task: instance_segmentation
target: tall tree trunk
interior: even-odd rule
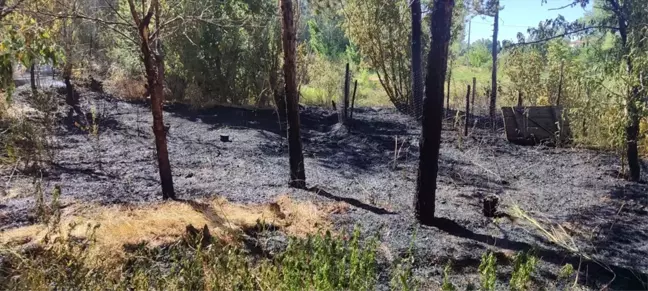
[[[284,59],[284,71],[285,87],[288,127],[288,142],[290,161],[290,186],[297,188],[305,188],[306,186],[304,163],[300,130],[299,106],[297,100],[296,61],[296,37],[293,16],[292,0],[280,0],[281,9],[283,14],[282,21],[282,28]]]
[[[633,86],[630,93],[630,96],[627,101],[626,108],[628,121],[625,128],[627,141],[627,156],[630,173],[629,174],[629,179],[636,182],[641,180],[641,170],[638,151],[638,143],[640,128],[640,114],[638,106],[639,98],[639,90],[638,86]]]
[[[161,52],[156,52],[151,49],[151,45],[156,45],[158,49],[162,46],[158,43],[152,44],[150,41],[149,26],[152,16],[152,11],[150,11],[140,19],[136,11],[133,1],[129,0],[131,12],[136,23],[138,23],[138,30],[140,38],[140,47],[147,77],[148,88],[151,100],[151,107],[153,118],[153,134],[154,132],[160,178],[161,182],[163,199],[176,199],[173,185],[173,181],[167,146],[166,130],[164,125],[163,116],[164,84],[164,61]],[[159,4],[156,0],[149,5],[154,5],[158,18],[159,16]]]
[[[628,178],[632,181],[639,181],[641,177],[641,170],[638,151],[638,141],[640,129],[640,123],[641,115],[638,105],[641,100],[640,95],[640,89],[638,85],[632,85],[627,94],[626,103],[626,117],[627,119],[625,127],[626,141],[626,152],[630,174]],[[626,69],[629,78],[634,72],[633,63],[630,55],[630,49],[627,37],[628,37],[628,25],[622,13],[617,15],[619,22],[619,32],[621,36],[622,44],[626,61]],[[629,6],[627,10],[630,11]]]
[[[496,112],[497,90],[497,70],[498,48],[498,43],[499,21],[499,1],[497,1],[495,5],[494,26],[493,32],[492,49],[492,76],[491,93],[490,100],[489,113],[493,129],[495,129],[496,119]]]
[[[411,5],[411,16],[412,34],[411,51],[412,55],[411,60],[413,86],[412,87],[412,94],[415,117],[420,118],[422,114],[423,96],[423,85],[422,62],[422,51],[421,36],[422,32],[421,23],[421,5],[420,0],[412,0]]]
[[[420,153],[416,192],[414,204],[416,218],[421,224],[431,225],[434,221],[435,203],[438,169],[438,162],[441,140],[442,123],[443,119],[444,85],[448,59],[448,51],[452,13],[455,0],[435,0],[431,17],[431,43],[428,61],[425,95],[423,106],[422,132],[420,142]]]

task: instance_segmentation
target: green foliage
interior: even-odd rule
[[[572,264],[565,264],[560,270],[558,276],[559,278],[564,279],[571,277],[574,274],[575,270]]]
[[[277,7],[275,1],[263,0],[219,1],[215,0],[200,3],[211,7],[209,16],[229,25],[214,25],[207,23],[198,23],[190,28],[186,28],[183,34],[175,36],[167,41],[169,75],[177,75],[184,84],[194,84],[201,90],[192,103],[225,103],[242,104],[251,103],[264,94],[268,95],[270,78],[269,74],[278,70],[278,53],[280,37],[279,24],[276,20]]]
[[[35,63],[49,61],[56,65],[57,61],[64,59],[53,37],[53,27],[42,25],[35,19],[23,14],[15,13],[6,17],[0,25],[0,59],[0,90],[4,91],[8,91],[7,98],[10,98],[14,86],[13,77],[13,66],[19,64],[28,67]]]
[[[407,113],[411,112],[411,66],[410,33],[411,21],[407,1],[402,0],[385,2],[380,0],[350,0],[345,5],[344,10],[345,18],[344,27],[348,37],[358,47],[363,58],[363,63],[376,72],[380,82],[387,95],[396,108]]]
[[[489,251],[483,254],[482,256],[480,265],[478,269],[480,277],[480,286],[482,291],[494,291],[497,278],[497,264],[496,259],[494,253]]]
[[[538,260],[536,256],[531,252],[521,252],[516,254],[514,261],[513,272],[511,276],[510,282],[510,286],[511,290],[521,291],[528,290],[528,286],[531,279],[531,276],[534,271]]]
[[[444,275],[442,284],[441,289],[443,291],[456,291],[457,289],[454,284],[452,284],[449,278],[449,274],[452,268],[451,263],[452,262],[448,262],[444,269],[443,274]]]
[[[306,61],[309,63],[307,74],[307,80],[301,90],[302,97],[299,101],[308,105],[331,106],[331,99],[338,103],[343,89],[343,80],[345,64],[339,61],[334,61],[324,56],[316,55],[310,55]]]
[[[466,55],[468,63],[471,67],[485,67],[491,63],[492,59],[488,47],[482,43],[475,42],[470,48],[467,52]]]
[[[340,15],[329,12],[330,13],[319,13],[307,22],[309,34],[309,44],[311,49],[320,56],[324,56],[333,59],[337,59],[346,52],[347,48],[350,44],[342,28],[342,19]]]
[[[509,104],[515,104],[518,92],[522,93],[526,105],[546,105],[548,101],[547,93],[545,89],[543,77],[543,71],[537,68],[545,67],[545,60],[540,53],[532,48],[519,47],[510,51],[505,63],[504,70],[505,74],[511,81],[513,88],[510,89],[517,91],[509,95],[510,99],[508,100]]]

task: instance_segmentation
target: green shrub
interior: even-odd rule
[[[518,291],[527,290],[529,282],[530,282],[532,273],[534,272],[537,262],[537,258],[530,252],[521,252],[515,255],[513,270],[510,281],[510,286],[511,290],[516,290]]]
[[[483,254],[479,268],[478,267],[480,278],[480,285],[482,291],[494,291],[497,277],[496,272],[497,265],[496,264],[496,259],[494,253],[489,251]]]
[[[301,89],[302,96],[300,102],[307,105],[330,106],[333,99],[338,105],[343,92],[345,64],[340,61],[332,61],[322,56],[314,55],[308,56],[309,62],[306,79],[308,82],[303,85]]]

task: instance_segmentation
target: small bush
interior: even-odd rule
[[[340,97],[343,93],[345,66],[342,62],[337,62],[331,61],[321,56],[314,55],[309,57],[313,59],[308,68],[307,79],[308,83],[304,84],[301,89],[301,95],[300,102],[307,105],[330,106],[332,100],[339,104]],[[353,87],[351,90],[350,94],[352,94]]]
[[[528,285],[531,279],[531,276],[534,271],[537,263],[537,258],[530,252],[525,253],[521,252],[516,255],[514,261],[514,269],[510,281],[510,286],[511,290],[521,291],[528,289]]]

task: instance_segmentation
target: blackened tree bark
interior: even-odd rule
[[[629,180],[634,181],[640,181],[641,171],[637,144],[639,136],[641,114],[638,106],[641,100],[640,88],[637,84],[631,86],[627,96],[626,105],[626,114],[627,119],[625,127],[626,139],[626,152],[629,169]],[[628,75],[632,75],[634,71],[632,59],[630,58],[631,48],[628,42],[628,22],[623,12],[631,11],[630,1],[625,2],[623,9],[615,0],[608,0],[612,5],[615,8],[619,24],[619,33],[621,37],[622,46],[623,50],[623,54],[626,60],[626,70]]]
[[[414,204],[416,218],[421,224],[432,225],[434,221],[435,201],[437,183],[438,165],[443,115],[444,84],[448,59],[448,48],[450,40],[450,32],[454,0],[435,0],[431,17],[431,45],[428,57],[425,97],[423,104],[423,111],[422,132],[420,142],[420,154],[416,193]]]
[[[412,57],[412,79],[413,83],[412,90],[412,94],[415,117],[420,118],[422,114],[423,96],[423,85],[422,62],[422,51],[421,36],[422,32],[421,25],[421,5],[420,0],[411,0],[411,11],[412,39],[411,43]]]
[[[497,70],[498,48],[498,43],[499,21],[499,1],[496,1],[494,5],[494,24],[492,46],[492,73],[491,96],[490,100],[489,113],[493,129],[495,129],[496,119],[496,113],[497,91]]]
[[[133,0],[128,0],[130,11],[138,30],[140,50],[141,51],[147,77],[147,84],[151,99],[151,106],[153,118],[153,129],[155,140],[160,178],[162,187],[162,193],[163,199],[176,199],[173,184],[171,168],[168,153],[166,131],[164,126],[162,105],[164,98],[164,61],[162,53],[158,50],[162,47],[153,36],[151,38],[149,26],[154,13],[159,17],[159,2],[154,0],[150,5],[147,13],[141,17],[137,11]],[[155,43],[157,48],[151,48]],[[155,21],[159,23],[159,18]]]
[[[284,58],[284,66],[285,96],[287,112],[288,130],[288,142],[290,161],[290,186],[297,188],[305,188],[306,186],[304,163],[301,138],[300,133],[300,123],[296,75],[296,36],[293,18],[293,11],[292,0],[280,0],[280,4],[283,16],[282,19],[282,34]]]

